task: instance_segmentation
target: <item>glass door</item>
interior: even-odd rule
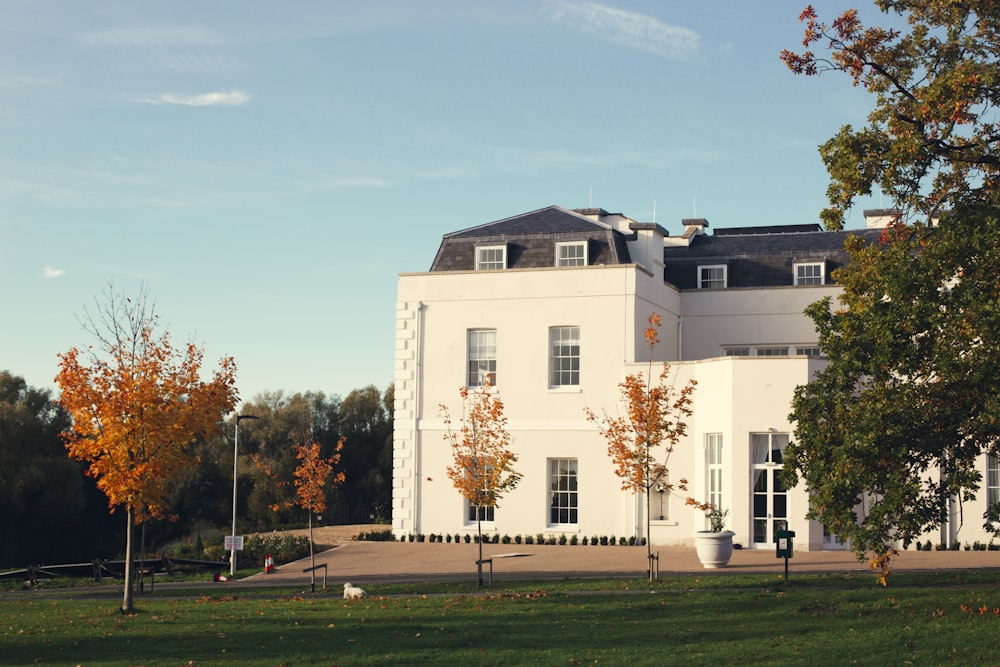
[[[752,518],[752,545],[756,548],[773,548],[776,531],[788,529],[788,514],[787,491],[781,479],[781,470],[784,450],[788,443],[789,437],[787,433],[752,433],[751,438],[751,459],[752,493],[751,506]]]

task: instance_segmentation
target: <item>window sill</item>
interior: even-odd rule
[[[583,392],[579,385],[573,385],[571,386],[562,386],[556,387],[550,386],[547,391],[551,394],[579,394]]]
[[[679,526],[679,521],[675,520],[667,519],[661,520],[655,519],[651,519],[650,524],[651,526],[664,527],[674,527]]]
[[[546,532],[563,533],[579,533],[580,530],[577,524],[558,524],[554,525],[550,525],[546,527]]]

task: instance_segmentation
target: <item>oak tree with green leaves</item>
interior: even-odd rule
[[[807,308],[829,365],[795,393],[791,417],[797,429],[785,457],[786,483],[804,480],[812,498],[809,515],[849,542],[859,558],[869,557],[885,583],[897,544],[905,545],[948,521],[949,503],[969,500],[983,482],[976,466],[984,453],[996,453],[1000,424],[1000,215],[996,190],[1000,173],[1000,130],[996,110],[1000,97],[1000,6],[996,2],[936,0],[877,0],[880,10],[906,19],[908,31],[863,26],[852,9],[826,25],[811,7],[803,12],[806,48],[824,46],[828,54],[783,52],[782,58],[793,71],[807,75],[839,71],[874,95],[874,107],[864,128],[844,127],[819,150],[830,174],[829,207],[821,216],[828,228],[839,228],[856,197],[871,194],[875,187],[892,197],[899,214],[874,245],[849,236],[850,264],[833,275],[844,291],[836,301],[827,298]]]
[[[804,52],[783,51],[781,58],[794,73],[812,76],[830,72],[843,73],[874,96],[874,105],[863,128],[846,125],[819,149],[831,179],[828,189],[829,208],[821,215],[827,228],[841,229],[844,215],[858,195],[871,195],[875,186],[903,210],[928,217],[965,199],[973,204],[989,202],[1000,178],[1000,124],[997,119],[1000,90],[1000,5],[993,0],[876,0],[875,4],[892,23],[906,22],[908,31],[863,25],[854,9],[847,11],[825,24],[810,5],[799,17],[805,23]]]

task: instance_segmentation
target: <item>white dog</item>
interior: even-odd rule
[[[363,589],[355,586],[352,583],[348,582],[344,584],[344,593],[343,595],[344,599],[359,599],[364,598],[368,595]]]

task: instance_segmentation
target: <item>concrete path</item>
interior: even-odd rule
[[[461,580],[475,581],[478,544],[374,542],[350,542],[317,555],[316,565],[325,564],[329,587],[340,587],[346,580],[358,585],[381,582]],[[640,547],[573,545],[555,546],[484,544],[483,558],[492,560],[494,582],[529,579],[621,577],[645,577],[647,572],[646,548]],[[776,558],[774,550],[736,550],[727,568],[710,570],[701,565],[693,548],[675,547],[654,547],[653,554],[658,555],[659,575],[723,576],[728,574],[763,573],[784,574],[784,559]],[[895,560],[895,571],[908,571],[948,569],[996,569],[1000,580],[1000,551],[905,551]],[[849,551],[823,551],[819,552],[795,552],[789,563],[789,573],[871,573],[867,563],[861,562]],[[276,573],[255,575],[240,581],[241,585],[270,586],[310,585],[310,574],[304,571],[311,561],[305,560],[278,565]],[[322,582],[323,570],[317,570],[317,581]],[[490,566],[484,565],[486,577]]]

